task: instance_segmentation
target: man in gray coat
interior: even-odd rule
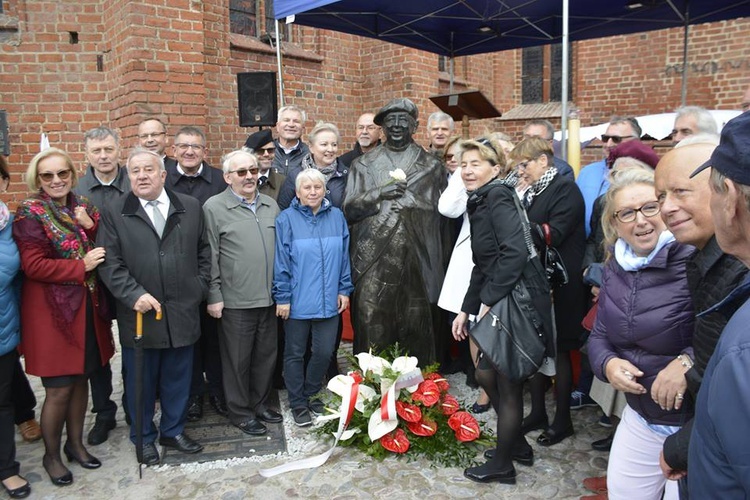
[[[166,173],[162,159],[156,153],[138,148],[129,155],[127,166],[132,192],[123,196],[103,212],[98,243],[107,249],[107,258],[99,268],[100,276],[117,301],[117,314],[125,373],[125,388],[129,394],[135,394],[134,343],[136,312],[142,313],[144,326],[143,421],[147,423],[143,433],[143,463],[150,465],[160,462],[154,443],[158,434],[153,422],[156,392],[159,388],[161,408],[160,444],[187,453],[202,451],[202,446],[184,434],[185,411],[189,395],[194,344],[200,336],[199,305],[207,295],[210,272],[210,248],[203,237],[204,225],[200,203],[194,198],[164,190]],[[134,416],[136,411],[134,398],[128,397],[129,415]],[[130,439],[135,442],[135,429],[131,426]],[[157,322],[155,313],[162,313],[163,318]]]
[[[273,276],[275,233],[275,220],[280,210],[272,197],[260,193],[258,189],[258,158],[244,149],[228,153],[222,160],[224,179],[229,186],[224,192],[209,199],[203,206],[206,224],[206,237],[211,248],[211,277],[207,310],[212,317],[219,319],[219,344],[222,361],[222,378],[230,422],[244,432],[251,435],[263,435],[268,431],[264,423],[280,423],[283,417],[277,412],[267,407],[277,354],[277,337],[275,311],[271,291]]]

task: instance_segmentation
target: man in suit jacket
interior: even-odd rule
[[[107,257],[100,267],[100,276],[117,301],[117,314],[122,348],[123,364],[126,368],[125,387],[129,394],[135,394],[134,343],[136,312],[143,313],[144,335],[143,422],[147,422],[143,434],[143,463],[150,465],[160,462],[154,443],[158,433],[153,421],[156,392],[158,387],[161,403],[160,444],[187,453],[198,453],[203,447],[184,434],[185,411],[189,396],[194,344],[200,336],[199,305],[207,296],[210,273],[210,248],[203,237],[204,225],[200,203],[193,198],[164,190],[166,174],[162,160],[156,153],[138,148],[129,155],[127,166],[132,191],[104,210],[98,243],[107,249]],[[128,398],[129,415],[136,415],[134,398]],[[131,426],[130,439],[135,442],[135,429]],[[155,319],[155,312],[164,315],[160,322]]]
[[[257,132],[249,136],[245,143],[245,147],[249,149],[257,156],[259,169],[258,180],[258,187],[261,193],[269,196],[276,201],[286,176],[271,168],[273,163],[276,148],[273,139],[272,133],[270,129],[265,129]]]

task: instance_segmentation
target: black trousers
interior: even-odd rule
[[[113,390],[112,381],[112,373],[110,364],[109,362],[90,373],[89,380],[91,391],[92,411],[96,416],[96,421],[114,421],[116,418],[117,405],[111,398]]]
[[[218,323],[216,319],[209,316],[206,309],[205,301],[200,306],[201,335],[198,341],[194,344],[192,372],[190,391],[190,397],[201,396],[205,391],[205,384],[207,380],[209,393],[215,396],[223,396],[221,357],[218,336]]]
[[[11,393],[10,397],[14,408],[14,416],[15,424],[18,425],[22,423],[35,418],[35,413],[34,409],[37,403],[35,396],[18,357],[16,358],[14,369],[11,378],[12,380]]]
[[[14,349],[0,357],[0,480],[4,480],[19,473],[19,464],[15,459],[16,453],[14,429],[14,415],[13,402],[11,398],[15,367],[18,363],[18,355],[16,350]]]

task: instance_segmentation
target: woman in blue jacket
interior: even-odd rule
[[[655,194],[652,172],[640,169],[629,169],[618,172],[611,182],[606,198],[602,222],[606,244],[609,249],[600,291],[597,319],[588,342],[591,365],[596,376],[626,394],[627,404],[614,437],[608,467],[607,483],[609,499],[662,499],[677,499],[677,482],[665,480],[659,465],[659,458],[664,439],[679,429],[684,419],[680,411],[684,395],[678,392],[673,394],[668,405],[661,407],[653,396],[659,387],[668,387],[673,376],[666,368],[676,358],[692,357],[692,338],[694,313],[688,288],[685,265],[694,248],[678,244],[659,216],[660,207]]]
[[[285,320],[284,378],[295,423],[300,427],[312,424],[310,412],[321,414],[324,410],[322,402],[310,399],[322,389],[322,382],[334,352],[340,313],[348,307],[352,288],[349,254],[349,231],[342,212],[325,199],[326,178],[318,169],[307,169],[299,173],[295,179],[296,197],[289,207],[280,214],[276,221],[276,241],[274,271],[273,295],[277,305],[277,316]],[[312,349],[306,370],[304,359],[310,336]]]
[[[20,255],[11,234],[12,216],[4,202],[0,201],[0,479],[5,490],[11,498],[23,498],[30,494],[29,482],[19,475],[19,464],[15,461],[14,411],[11,396],[14,374],[18,358],[16,347],[20,341],[20,325],[18,305],[18,292],[15,281],[20,268]],[[0,156],[0,185],[5,192],[8,179],[4,156]]]

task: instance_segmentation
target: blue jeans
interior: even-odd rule
[[[284,380],[288,392],[289,404],[292,409],[307,407],[310,397],[318,393],[322,388],[323,380],[334,352],[339,320],[337,315],[331,318],[321,319],[303,320],[289,319],[285,321]],[[310,336],[312,334],[311,355],[305,371],[304,359]]]

